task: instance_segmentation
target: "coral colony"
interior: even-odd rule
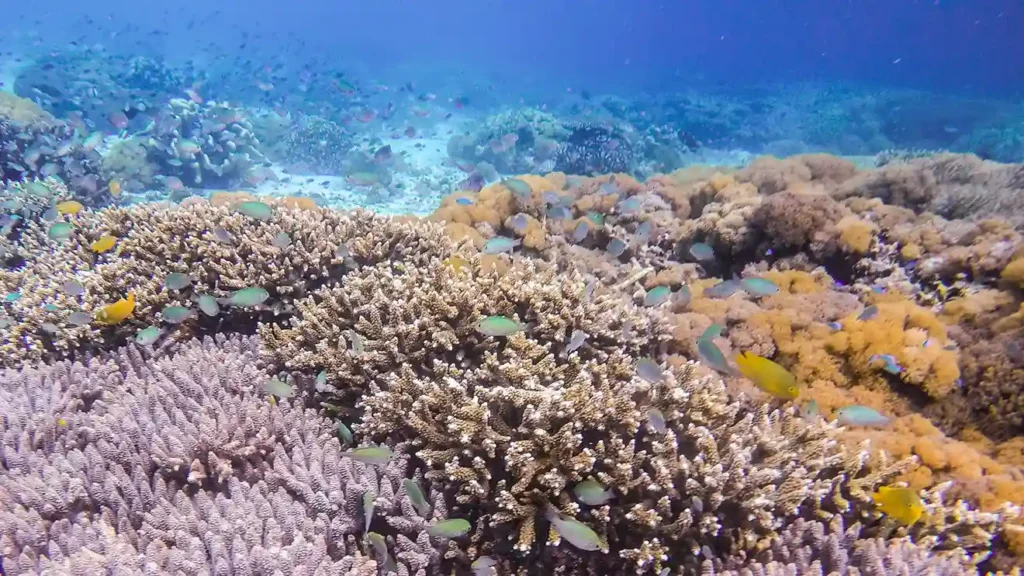
[[[451,134],[440,123],[457,122],[472,99],[439,99],[402,87],[402,106],[336,75],[314,98],[362,98],[345,109],[216,100],[212,82],[200,87],[158,62],[109,58],[102,66],[124,68],[106,88],[131,104],[78,109],[77,83],[52,89],[79,64],[72,57],[63,71],[27,69],[34,97],[0,96],[0,254],[0,553],[5,574],[594,575],[970,574],[1011,569],[1024,558],[1021,384],[1024,380],[1024,167],[957,153],[888,152],[867,163],[829,154],[766,155],[737,162],[697,161],[705,145],[682,128],[682,111],[660,126],[631,114],[633,104],[608,98],[584,114],[524,107],[494,112]],[[415,153],[440,149],[442,161],[428,170]]]

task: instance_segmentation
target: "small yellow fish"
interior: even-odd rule
[[[799,391],[795,378],[790,372],[778,364],[770,360],[749,352],[743,352],[734,359],[741,373],[756,384],[759,388],[777,398],[785,400],[791,400],[797,398]]]
[[[61,427],[67,427],[67,422],[63,417],[59,417],[57,420],[57,425]]]
[[[133,294],[129,293],[127,298],[108,305],[97,312],[95,316],[97,321],[104,324],[116,324],[123,321],[131,315],[135,306],[135,299]]]
[[[59,213],[75,215],[85,207],[80,202],[73,200],[61,202],[55,205],[55,207]]]
[[[98,240],[91,244],[92,251],[98,254],[104,253],[112,249],[115,245],[117,241],[117,237],[110,235],[103,235]]]
[[[118,180],[114,179],[108,183],[108,189],[112,197],[117,198],[120,196],[121,190],[121,185]]]
[[[917,493],[909,488],[901,487],[882,486],[871,496],[880,511],[895,520],[907,526],[911,526],[919,520],[925,511],[924,506]]]
[[[447,258],[443,261],[443,264],[451,268],[456,272],[461,272],[466,269],[469,265],[469,261],[463,257],[456,255],[454,255]]]

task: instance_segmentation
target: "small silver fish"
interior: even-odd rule
[[[690,256],[699,261],[704,262],[713,261],[715,258],[715,254],[711,246],[705,243],[698,242],[691,245],[689,252]]]
[[[213,229],[213,232],[215,240],[220,243],[229,245],[234,243],[234,237],[227,230],[223,228],[218,226]]]
[[[572,333],[568,344],[565,349],[567,354],[576,350],[581,347],[588,337],[587,333],[576,328]]]
[[[182,290],[192,283],[193,279],[190,275],[176,272],[172,272],[167,275],[164,282],[165,287],[170,290]]]
[[[618,238],[613,238],[607,246],[607,250],[609,254],[613,257],[618,258],[625,252],[626,248],[626,243],[622,240]]]
[[[656,408],[648,408],[647,415],[647,419],[648,423],[654,431],[660,434],[665,433],[667,430],[666,420],[664,414]]]
[[[370,525],[371,524],[375,507],[375,496],[369,491],[364,491],[362,498],[362,502],[364,517],[364,535],[368,534]]]
[[[363,338],[359,333],[352,329],[349,329],[347,332],[350,341],[352,345],[353,352],[358,353],[362,353],[365,349],[365,342]]]
[[[498,573],[495,568],[498,564],[496,560],[489,556],[481,556],[471,563],[471,569],[473,572],[473,576],[493,576]]]
[[[572,234],[571,238],[574,243],[579,243],[583,241],[587,236],[589,229],[586,221],[580,221],[576,226]]]
[[[69,315],[67,320],[69,324],[76,326],[84,326],[90,324],[93,320],[93,315],[82,311],[76,311]]]
[[[403,479],[402,485],[411,502],[421,516],[427,516],[429,513],[429,506],[422,491],[417,483],[411,479]]]
[[[193,311],[189,308],[181,306],[169,306],[162,309],[161,316],[164,321],[173,324],[180,324],[192,317]]]
[[[656,286],[647,291],[643,302],[643,306],[648,307],[655,307],[667,302],[672,295],[671,289],[667,286]]]
[[[515,247],[521,245],[522,241],[519,239],[513,239],[506,237],[498,236],[488,240],[485,244],[483,250],[484,254],[493,255],[505,253],[511,253]]]
[[[59,330],[58,326],[50,322],[45,322],[40,325],[41,330],[47,333],[51,334],[55,334]]]
[[[276,378],[271,378],[264,383],[264,390],[269,394],[282,398],[289,398],[295,394],[294,387]]]
[[[153,344],[160,338],[162,331],[158,326],[150,326],[140,330],[134,338],[135,342],[142,346],[148,346]]]
[[[62,291],[67,295],[72,297],[76,297],[85,294],[86,290],[80,283],[73,281],[68,281],[63,283],[61,287]]]
[[[340,456],[349,457],[357,461],[367,464],[383,467],[392,458],[392,451],[389,447],[381,445],[382,446],[369,446],[357,448],[348,452],[343,452],[339,454]]]
[[[741,287],[740,281],[735,280],[725,280],[709,288],[705,289],[703,293],[705,297],[719,299],[724,299],[728,298],[737,292]]]
[[[509,227],[515,231],[520,233],[526,230],[528,223],[528,219],[526,214],[522,213],[518,213],[509,219]]]
[[[600,537],[588,526],[570,517],[564,515],[552,506],[548,505],[545,515],[562,538],[578,549],[588,551],[605,550],[606,548]]]
[[[292,243],[291,237],[285,232],[282,232],[276,236],[272,242],[272,245],[282,250],[287,249]]]
[[[216,298],[208,294],[201,294],[198,298],[198,308],[205,314],[210,317],[214,317],[218,315],[220,310]]]
[[[659,364],[652,359],[644,357],[637,360],[636,367],[636,371],[638,376],[645,381],[654,384],[660,383],[664,377],[664,372]]]
[[[471,525],[466,519],[456,518],[437,522],[427,527],[427,531],[429,535],[442,538],[456,538],[466,534],[471,530]]]
[[[338,420],[337,427],[337,431],[339,436],[345,444],[354,444],[354,437],[352,431],[342,422]]]
[[[598,482],[592,479],[588,479],[577,484],[573,487],[573,492],[578,500],[590,506],[599,506],[605,504],[614,497],[614,493],[606,488]]]
[[[878,316],[879,310],[878,305],[871,305],[867,307],[858,315],[857,319],[863,321],[868,321]]]
[[[859,426],[879,428],[889,424],[890,419],[873,409],[865,406],[855,405],[841,408],[836,412],[836,418],[841,425],[848,426]]]
[[[317,374],[315,379],[314,386],[317,392],[324,393],[327,389],[327,373],[325,369]]]

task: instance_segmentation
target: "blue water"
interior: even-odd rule
[[[758,154],[784,155],[818,151],[864,158],[882,152],[958,151],[1008,163],[1024,159],[1024,41],[1018,32],[1024,22],[1024,7],[1017,1],[916,1],[846,0],[630,2],[608,0],[560,2],[522,1],[364,2],[241,0],[167,4],[106,0],[79,2],[62,0],[8,5],[2,22],[4,89],[33,100],[61,119],[81,113],[86,123],[76,134],[99,130],[122,139],[140,135],[171,98],[183,98],[190,87],[205,101],[230,102],[242,117],[277,114],[289,121],[289,131],[258,135],[267,157],[255,163],[300,174],[363,178],[369,169],[382,179],[370,183],[386,195],[347,196],[339,201],[385,207],[412,188],[429,190],[418,207],[396,203],[394,210],[428,211],[440,195],[465,185],[456,171],[423,178],[425,163],[457,165],[485,182],[510,172],[623,170],[642,177],[696,163],[741,164]],[[548,163],[538,146],[563,146],[568,132],[582,124],[598,124],[617,131],[634,155],[621,163]],[[524,133],[511,150],[486,151],[517,125],[495,121],[502,114],[522,110],[547,114],[565,129],[535,146],[536,133]],[[380,145],[391,145],[417,164],[403,174],[369,163]],[[242,167],[228,176],[184,181],[185,188],[246,187],[252,171]],[[124,129],[110,125],[109,114],[138,104],[141,118]],[[142,57],[156,77],[130,72],[129,59]],[[316,136],[309,123],[328,125],[335,139]],[[155,187],[153,180],[127,183],[136,192]],[[412,129],[419,144],[410,148],[403,134]],[[293,136],[304,129],[301,151]]]
[[[578,84],[618,93],[686,87],[697,80],[734,84],[815,80],[873,83],[941,91],[972,91],[977,94],[1018,96],[1024,84],[1024,41],[1018,32],[1024,21],[1024,6],[1012,0],[960,0],[920,1],[844,0],[632,2],[610,0],[554,2],[520,0],[417,2],[390,0],[367,2],[228,0],[198,3],[146,3],[124,0],[8,2],[1,30],[6,38],[33,35],[49,47],[60,47],[67,38],[104,43],[109,49],[130,53],[138,50],[180,58],[243,55],[254,58],[318,58],[375,72],[427,77],[437,70],[457,70],[475,78],[493,78],[535,89],[557,89]],[[243,32],[259,39],[236,51]],[[167,33],[154,39],[153,30]]]

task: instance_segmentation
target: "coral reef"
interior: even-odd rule
[[[259,149],[260,144],[244,111],[224,103],[210,102],[199,104],[190,100],[175,98],[158,111],[152,124],[137,136],[148,151],[148,159],[157,165],[161,174],[177,178],[186,186],[196,187],[229,188],[236,187],[243,182],[250,169],[267,161]]]
[[[294,124],[284,139],[282,152],[284,159],[298,172],[339,175],[344,174],[343,161],[347,153],[353,147],[353,138],[343,127],[328,119],[312,115],[305,115]]]
[[[372,528],[383,532],[404,551],[395,557],[411,573],[441,563],[441,555],[425,531],[428,521],[445,518],[444,500],[432,499],[430,518],[418,515],[401,489],[408,461],[397,457],[381,470],[344,457],[332,424],[297,402],[268,403],[260,385],[270,377],[259,368],[259,342],[251,338],[211,339],[186,345],[173,356],[150,360],[130,346],[108,360],[95,359],[85,364],[64,362],[37,369],[3,373],[0,400],[4,415],[0,459],[5,472],[0,479],[0,544],[6,573],[139,573],[146,572],[198,574],[229,570],[233,573],[346,574],[352,569],[373,570],[372,547],[357,538],[369,529],[363,511],[364,493],[375,500]]]
[[[100,161],[99,154],[79,141],[76,128],[68,123],[57,120],[32,102],[0,91],[0,182],[11,182],[37,180],[53,177],[60,178],[83,204],[96,207],[103,206],[111,202],[112,198],[98,174]]]
[[[0,290],[21,296],[5,303],[7,314],[20,320],[2,327],[5,365],[16,365],[25,360],[58,358],[90,348],[107,348],[151,324],[159,324],[159,313],[168,306],[192,306],[200,293],[223,299],[248,286],[266,289],[270,300],[257,310],[226,307],[217,319],[196,313],[182,324],[166,326],[179,338],[234,322],[241,326],[289,313],[292,302],[354,267],[392,260],[424,261],[446,251],[447,241],[438,227],[413,227],[401,221],[363,213],[345,214],[321,208],[290,208],[282,202],[276,204],[269,222],[256,221],[227,206],[212,206],[203,201],[185,206],[140,205],[69,217],[73,232],[60,243],[48,237],[47,226],[30,221],[20,236],[20,249],[29,255],[25,267],[0,274]],[[91,314],[131,292],[137,304],[131,319],[115,326],[76,325],[68,321],[77,310]],[[110,253],[97,255],[89,248],[102,234],[117,237],[116,247]],[[167,289],[164,278],[174,272],[190,276],[192,282],[182,290]],[[61,287],[70,281],[80,285],[82,294],[70,295]],[[283,248],[274,245],[274,239],[287,233],[290,244]],[[59,328],[49,333],[44,326],[50,324]]]
[[[1022,379],[1024,240],[1011,222],[991,218],[990,208],[962,201],[967,187],[1016,191],[1020,168],[950,155],[895,161],[873,170],[822,154],[758,160],[739,170],[699,165],[640,181],[626,174],[516,176],[447,197],[427,221],[330,211],[307,199],[273,200],[224,191],[182,202],[41,215],[15,222],[2,247],[19,261],[1,272],[4,386],[0,387],[0,549],[11,572],[151,571],[176,573],[477,574],[483,561],[497,574],[589,574],[964,573],[1010,569],[1024,554],[1020,404],[1012,398]],[[581,146],[601,140],[597,153],[634,154],[629,137],[597,124],[578,128]],[[907,487],[923,513],[910,522],[873,500],[879,487]],[[761,355],[797,387],[784,395],[736,359],[737,352]],[[111,324],[107,306],[130,294],[135,308]],[[183,104],[201,128],[217,105]],[[11,201],[31,193],[29,182],[8,186]],[[234,300],[247,288],[260,296],[254,305]],[[856,420],[853,408],[878,412],[875,420]],[[156,139],[160,118],[143,138]],[[93,243],[109,234],[114,246]]]
[[[555,153],[556,160],[554,170],[571,174],[589,175],[613,173],[627,173],[632,171],[635,162],[631,143],[621,131],[615,128],[591,124],[579,124],[571,127],[565,141],[561,143]]]

